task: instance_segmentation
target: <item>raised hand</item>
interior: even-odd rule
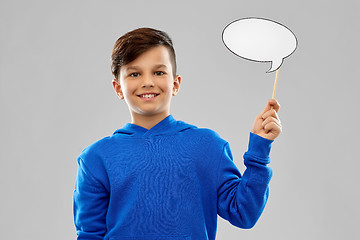
[[[275,140],[280,134],[282,130],[282,127],[281,122],[278,116],[278,112],[280,107],[279,103],[274,99],[270,99],[261,114],[258,115],[255,120],[254,123],[252,130],[253,133],[270,140]]]

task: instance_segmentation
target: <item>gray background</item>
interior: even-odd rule
[[[176,119],[215,130],[230,143],[236,165],[243,172],[242,154],[247,150],[248,136],[255,116],[259,114],[271,96],[275,73],[266,73],[271,64],[248,61],[233,55],[222,43],[221,32],[227,24],[237,19],[247,17],[263,17],[282,23],[296,34],[299,44],[295,53],[286,59],[280,69],[276,98],[281,104],[280,116],[283,124],[283,132],[273,145],[271,155],[274,174],[270,187],[270,198],[262,216],[253,230],[238,229],[219,217],[217,239],[355,239],[360,221],[359,162],[359,46],[359,1],[279,1],[205,1],[19,1],[1,0],[0,5],[0,122],[0,184],[1,188],[0,209],[0,225],[1,239],[75,239],[72,209],[72,197],[76,173],[76,158],[84,147],[122,127],[130,118],[127,106],[116,97],[111,85],[110,56],[113,45],[118,37],[134,28],[147,26],[166,30],[174,41],[182,81],[180,93],[172,100],[172,114]]]

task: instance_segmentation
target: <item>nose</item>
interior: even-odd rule
[[[142,86],[143,88],[152,87],[154,86],[153,76],[147,75],[146,74],[143,78]]]

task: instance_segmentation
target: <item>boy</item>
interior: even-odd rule
[[[278,116],[279,104],[274,100],[270,100],[264,110],[255,120],[249,142],[249,149],[244,155],[244,162],[247,168],[242,177],[233,161],[231,151],[228,142],[224,140],[215,132],[209,129],[201,128],[174,119],[170,112],[171,97],[177,94],[180,88],[181,76],[176,74],[175,54],[171,40],[165,32],[149,28],[140,28],[125,34],[116,41],[112,54],[112,72],[115,78],[112,83],[118,97],[125,100],[129,108],[132,121],[114,132],[112,136],[106,137],[85,148],[78,158],[78,171],[74,195],[74,217],[78,239],[157,240],[215,240],[218,214],[235,226],[242,228],[252,228],[262,213],[268,197],[268,186],[272,173],[271,169],[266,166],[270,161],[269,154],[272,142],[281,133],[281,125]]]

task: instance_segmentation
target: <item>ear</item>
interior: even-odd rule
[[[123,93],[121,87],[120,83],[115,79],[113,79],[112,82],[112,84],[117,96],[121,99],[124,99]]]
[[[180,89],[181,80],[181,76],[180,75],[176,75],[173,82],[173,91],[172,95],[175,96],[176,96]]]

